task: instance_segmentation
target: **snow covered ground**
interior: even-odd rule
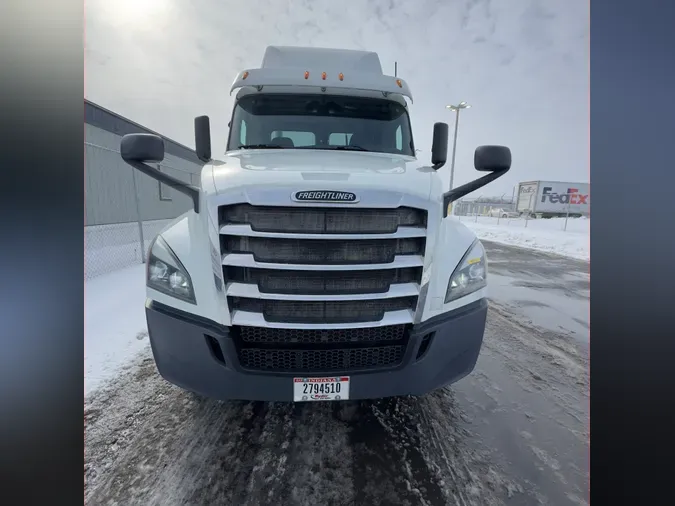
[[[570,218],[567,222],[567,227],[564,231],[565,218],[560,218],[528,220],[520,219],[502,219],[480,216],[464,216],[456,218],[477,234],[480,239],[546,252],[583,260],[590,260],[590,219],[582,218]]]
[[[144,265],[140,264],[100,276],[85,282],[85,397],[108,380],[115,377],[126,367],[133,365],[134,359],[140,351],[149,346],[147,334],[144,308],[145,302],[145,290]]]

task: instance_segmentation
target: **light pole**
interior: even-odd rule
[[[454,133],[451,165],[450,172],[450,182],[449,189],[452,190],[454,181],[454,170],[455,162],[456,146],[458,130],[459,114],[461,109],[467,109],[472,107],[464,101],[463,101],[456,105],[446,105],[446,108],[452,111],[456,112],[456,117]]]

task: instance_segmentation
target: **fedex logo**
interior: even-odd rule
[[[588,205],[588,199],[589,195],[580,194],[578,189],[572,188],[567,189],[567,194],[559,194],[553,191],[552,187],[543,187],[541,202],[543,203],[548,199],[550,203],[573,204]]]

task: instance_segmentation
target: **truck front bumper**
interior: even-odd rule
[[[240,368],[235,344],[228,328],[211,321],[182,312],[152,301],[146,302],[146,314],[151,347],[158,370],[166,380],[178,386],[205,396],[223,400],[276,401],[293,401],[293,376],[328,376],[347,375],[351,377],[350,399],[370,399],[404,395],[421,395],[460,380],[474,369],[482,344],[488,306],[486,298],[481,300],[412,327],[403,360],[396,368],[379,371],[347,372],[336,371],[292,374],[251,371]]]

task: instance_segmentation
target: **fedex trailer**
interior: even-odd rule
[[[577,182],[541,181],[520,182],[518,186],[517,211],[522,215],[533,217],[547,218],[568,216],[573,217],[590,216],[590,184]]]

